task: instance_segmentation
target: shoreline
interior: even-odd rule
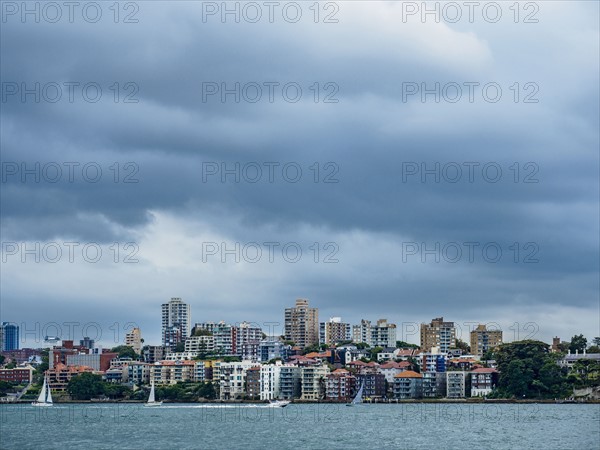
[[[578,404],[600,404],[600,399],[596,400],[581,400],[571,401],[567,400],[531,399],[490,399],[486,400],[476,399],[412,399],[408,400],[398,400],[370,402],[363,402],[362,405],[394,405],[422,403],[427,404],[467,404],[471,405],[500,404],[565,404],[569,405]],[[239,405],[251,404],[260,405],[266,405],[270,403],[266,401],[242,400],[221,401],[217,400],[187,401],[177,401],[163,400],[163,404],[184,404]],[[118,400],[102,401],[80,400],[66,400],[56,401],[55,399],[54,404],[145,404],[146,400]],[[296,400],[291,401],[291,404],[308,405],[329,404],[336,405],[345,405],[347,402],[321,400],[322,401]],[[6,402],[1,402],[0,405],[15,405],[30,404],[31,400],[26,401]]]

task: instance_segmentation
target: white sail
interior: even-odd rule
[[[154,403],[155,401],[155,392],[154,383],[152,383],[151,386],[150,395],[149,393],[148,403]]]
[[[52,396],[51,393],[51,389],[48,387],[46,378],[44,378],[43,386],[39,395],[36,403],[39,404],[49,404],[49,405],[53,404]]]
[[[44,403],[46,402],[47,392],[48,391],[47,387],[46,378],[44,378],[44,380],[41,392],[40,393],[37,400],[38,403]]]
[[[352,404],[358,404],[362,403],[363,387],[364,386],[362,383],[356,395],[352,401]]]
[[[46,399],[46,403],[52,404],[53,403],[52,394],[51,396],[51,391],[50,387],[47,387],[46,393],[47,391]]]

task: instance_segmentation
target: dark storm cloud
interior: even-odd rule
[[[523,29],[501,38],[491,26],[412,28],[373,23],[378,13],[361,21],[357,5],[344,4],[346,24],[266,25],[201,23],[198,8],[188,3],[180,9],[144,2],[140,24],[2,24],[2,82],[95,82],[102,86],[103,98],[97,103],[61,100],[55,104],[20,102],[18,95],[2,102],[2,161],[28,164],[71,161],[98,164],[104,172],[100,181],[21,182],[17,174],[2,182],[2,240],[41,240],[70,238],[107,243],[135,239],[154,222],[150,211],[165,211],[184,221],[201,218],[239,241],[297,238],[299,226],[309,226],[337,237],[357,230],[383,242],[496,242],[504,248],[516,243],[535,242],[539,247],[538,264],[514,264],[508,258],[493,266],[477,263],[465,266],[460,278],[435,273],[433,282],[403,277],[405,265],[391,254],[374,261],[372,277],[390,265],[398,269],[376,285],[350,275],[356,267],[340,263],[334,280],[301,270],[283,286],[270,281],[265,303],[276,306],[306,290],[326,310],[344,307],[357,319],[367,297],[383,312],[407,308],[407,312],[431,314],[451,303],[455,311],[474,307],[483,296],[491,302],[593,306],[597,300],[598,246],[598,107],[597,64],[597,23],[583,26],[589,36],[578,33],[575,20],[562,34],[557,34],[558,16],[549,15],[535,30]],[[418,95],[403,101],[402,82],[499,82],[504,92],[500,103],[486,103],[478,96],[474,103],[421,102]],[[203,101],[202,83],[299,82],[304,96],[298,103],[286,103],[278,93],[274,102],[219,102],[217,94]],[[285,182],[278,170],[276,182],[241,183],[220,182],[218,174],[203,181],[203,164],[296,163],[304,170],[300,183]],[[420,173],[402,179],[406,163],[428,166],[456,164],[465,170],[459,183],[421,181]],[[510,85],[537,82],[539,103],[513,103]],[[311,85],[335,82],[339,103],[313,103]],[[338,183],[313,183],[312,163],[336,163]],[[110,166],[117,161],[123,177],[125,163],[136,164],[135,183],[114,182]],[[481,166],[490,162],[502,167],[502,178],[496,184],[482,179]],[[123,103],[126,82],[134,83],[136,103]],[[523,183],[526,163],[533,163],[537,183]],[[464,163],[476,162],[475,181],[469,183]],[[117,81],[120,86],[120,103],[114,103],[110,87]],[[514,183],[513,163],[520,165],[519,182]],[[579,46],[564,47],[561,41],[565,35]],[[542,36],[525,49],[519,41]],[[567,67],[556,63],[563,56],[570,61]],[[575,17],[588,15],[580,5]]]

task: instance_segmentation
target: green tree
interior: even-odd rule
[[[471,351],[470,345],[469,345],[465,342],[459,339],[456,339],[456,348],[461,349],[464,353],[469,354]]]
[[[215,388],[212,382],[206,382],[201,384],[197,391],[197,395],[202,398],[212,400],[212,399],[216,399],[217,395]]]
[[[197,330],[196,328],[193,335],[196,336],[212,336],[213,334],[209,330],[198,328]]]
[[[381,352],[383,351],[383,347],[375,347],[370,350],[370,354],[371,360],[376,361],[377,361],[377,355]]]
[[[185,350],[185,346],[184,342],[180,342],[176,344],[173,350],[173,351],[178,353],[180,352],[184,352]]]
[[[0,365],[2,365],[3,364],[5,360],[5,356],[4,355],[0,355]]]
[[[365,349],[370,347],[370,345],[366,343],[362,342],[356,344],[357,349]]]
[[[418,348],[418,345],[414,344],[411,344],[404,341],[396,341],[396,348]]]
[[[88,400],[92,398],[100,396],[104,394],[104,384],[100,375],[89,373],[83,373],[72,377],[67,386],[67,391],[71,397],[76,400]]]
[[[563,397],[568,395],[568,387],[566,381],[566,373],[558,366],[556,361],[557,355],[549,354],[549,345],[539,341],[528,340],[509,343],[501,345],[495,349],[495,356],[500,374],[498,387],[492,396],[520,398],[548,398]]]
[[[571,342],[569,346],[569,351],[570,349],[571,353],[575,353],[576,351],[583,352],[583,350],[587,348],[587,340],[582,334],[578,335],[576,335],[572,337]]]
[[[4,368],[8,369],[12,369],[16,368],[16,364],[17,365],[15,361],[12,360],[4,366],[6,367]]]
[[[117,353],[119,358],[124,358],[128,357],[134,359],[134,360],[138,358],[138,356],[133,348],[133,347],[125,345],[121,345],[115,347],[111,349],[111,352]]]

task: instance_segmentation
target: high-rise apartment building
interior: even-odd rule
[[[372,340],[371,337],[371,321],[362,319],[360,325],[354,325],[352,328],[352,339],[354,343],[367,343],[369,346]]]
[[[370,345],[373,347],[396,347],[396,324],[388,323],[386,319],[380,319],[375,326],[372,326],[371,331],[371,341]]]
[[[502,330],[488,330],[486,325],[478,325],[470,334],[470,341],[471,353],[480,357],[482,357],[487,351],[496,347],[502,343]]]
[[[137,354],[140,354],[142,345],[142,341],[141,332],[140,328],[135,327],[131,331],[126,334],[125,339],[125,345],[132,347]]]
[[[173,349],[179,343],[184,341],[190,335],[191,315],[190,306],[182,301],[181,298],[172,298],[168,303],[162,304],[162,338],[163,346]]]
[[[341,342],[351,340],[351,324],[342,322],[340,317],[333,317],[329,319],[329,321],[320,323],[320,336],[319,340],[320,344],[334,345]]]
[[[420,331],[420,341],[421,351],[430,352],[432,347],[439,347],[440,351],[444,353],[448,352],[449,349],[456,347],[456,334],[454,322],[445,322],[441,316],[432,320],[430,324],[421,324]]]
[[[0,326],[0,351],[10,351],[19,349],[19,327],[16,323],[4,322]]]
[[[286,340],[292,341],[298,346],[303,348],[311,345],[318,344],[319,340],[319,331],[318,308],[310,308],[307,299],[297,299],[294,307],[285,309],[285,336]]]
[[[372,347],[395,347],[396,343],[396,324],[388,323],[386,319],[382,319],[378,320],[376,325],[372,325],[371,321],[369,320],[362,319],[360,325],[354,325],[352,328],[352,339],[354,343],[365,343]]]

